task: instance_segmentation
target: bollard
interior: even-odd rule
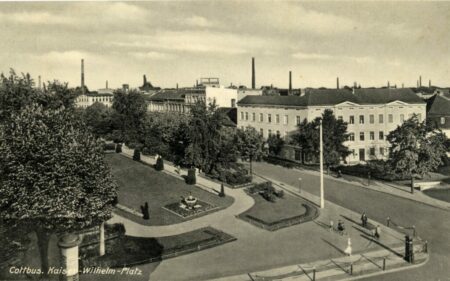
[[[389,228],[390,224],[390,217],[387,217],[387,225]]]
[[[428,253],[428,243],[426,239],[424,246],[424,252],[427,253]]]
[[[412,226],[413,230],[413,237],[416,237],[416,229],[414,225]]]
[[[353,275],[353,265],[351,262],[350,269],[350,275]]]
[[[316,270],[317,269],[313,268],[313,274],[312,281],[315,281],[316,274]]]
[[[61,251],[61,266],[65,271],[60,276],[61,281],[79,281],[79,257],[78,246],[80,242],[80,239],[78,235],[71,234],[67,234],[62,236],[58,243],[58,245]]]
[[[386,268],[386,258],[383,258],[383,267],[382,268],[384,272]]]

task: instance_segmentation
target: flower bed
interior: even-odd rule
[[[165,205],[163,208],[180,216],[184,218],[186,218],[198,215],[208,211],[216,209],[217,207],[211,204],[198,200],[196,204],[197,207],[193,206],[195,207],[192,209],[183,208],[181,203],[177,202]]]

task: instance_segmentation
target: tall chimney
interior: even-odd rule
[[[292,71],[289,71],[289,93],[287,94],[291,94],[292,90]]]
[[[81,87],[83,95],[85,91],[85,85],[84,70],[84,59],[81,59]]]
[[[178,83],[176,83],[176,89],[178,89]]]
[[[253,56],[252,59],[252,89],[255,89],[255,60]]]
[[[144,73],[143,78],[143,85],[145,86],[147,83],[146,75]]]
[[[390,82],[388,80],[387,84],[387,88],[390,88]]]
[[[339,77],[337,77],[336,80],[336,86],[338,90],[339,88]]]
[[[431,88],[431,80],[429,80],[429,88]]]
[[[419,78],[419,87],[422,87],[422,79],[420,75]]]
[[[357,82],[355,80],[354,85],[354,86],[352,87],[357,88]]]
[[[108,80],[106,80],[106,89],[108,89]]]
[[[41,89],[41,77],[39,74],[38,79],[38,88]]]

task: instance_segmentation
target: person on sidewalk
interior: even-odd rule
[[[368,219],[365,213],[366,212],[363,212],[361,218],[362,225],[365,229],[367,226],[367,221]]]
[[[334,227],[334,223],[333,220],[330,220],[330,232],[333,231]]]
[[[379,239],[379,237],[380,239],[381,229],[380,225],[377,225],[376,229],[375,227],[375,232],[374,234],[375,238]]]

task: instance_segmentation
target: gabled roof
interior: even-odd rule
[[[299,107],[314,106],[335,105],[347,102],[359,105],[374,104],[386,104],[397,101],[409,104],[425,104],[425,102],[420,98],[410,89],[399,89],[393,88],[391,89],[386,88],[382,89],[356,89],[352,91],[344,89],[307,89],[307,90],[304,96],[248,96],[239,101],[237,105],[250,105],[295,106]]]
[[[159,92],[158,92],[148,98],[148,100],[153,101],[162,101],[175,100],[184,101],[185,95],[183,92],[175,90],[164,90]]]
[[[427,105],[427,116],[450,116],[450,98],[448,98],[438,95],[434,96],[428,100]]]

